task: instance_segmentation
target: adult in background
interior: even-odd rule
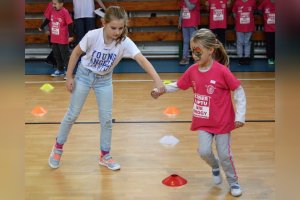
[[[95,6],[94,0],[73,0],[74,14],[74,22],[75,26],[76,40],[75,44],[77,45],[87,32],[96,28],[95,13],[94,14]],[[102,1],[100,0],[96,0],[100,7],[104,9],[105,10],[106,8]]]

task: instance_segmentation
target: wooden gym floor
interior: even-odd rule
[[[48,157],[55,139],[60,122],[64,115],[68,105],[70,95],[65,89],[63,78],[55,78],[40,75],[26,76],[25,89],[26,93],[25,134],[26,147],[25,158],[25,188],[27,200],[127,200],[135,199],[146,200],[213,200],[236,199],[230,196],[226,180],[219,186],[214,186],[211,175],[211,170],[203,160],[197,155],[197,133],[189,130],[192,105],[192,91],[188,90],[164,95],[157,100],[152,99],[149,94],[153,84],[149,76],[145,74],[114,74],[114,96],[113,117],[116,121],[113,125],[112,148],[111,154],[121,165],[121,171],[112,171],[98,165],[99,133],[98,113],[94,93],[91,91],[77,122],[73,127],[67,143],[65,144],[61,167],[54,170],[48,166]],[[247,97],[247,107],[246,124],[243,128],[232,131],[232,149],[239,180],[243,190],[243,195],[238,199],[253,200],[275,200],[275,147],[274,143],[275,115],[275,74],[271,72],[233,73],[241,80]],[[179,187],[168,187],[162,184],[162,180],[172,174],[177,174],[189,181],[186,185]],[[166,135],[173,135],[181,141],[173,147],[162,146],[158,140]],[[175,106],[181,111],[176,117],[170,118],[162,113],[169,106]],[[48,111],[44,116],[38,117],[31,114],[32,109],[39,105]],[[169,73],[159,74],[163,80],[176,80],[181,74]],[[44,92],[39,89],[44,83],[49,83],[56,88],[50,92]]]

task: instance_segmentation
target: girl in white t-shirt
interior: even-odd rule
[[[196,61],[194,65],[190,66],[176,82],[166,85],[166,92],[174,92],[180,89],[185,90],[189,88],[193,89],[194,96],[193,103],[193,114],[191,130],[198,132],[199,146],[198,150],[201,157],[212,169],[212,173],[215,185],[222,183],[222,177],[220,171],[220,165],[223,169],[230,187],[230,192],[232,196],[240,196],[242,191],[238,182],[238,177],[234,166],[233,157],[231,151],[231,131],[236,128],[242,127],[245,122],[246,104],[246,100],[244,92],[239,80],[232,74],[228,68],[229,60],[226,52],[222,44],[209,29],[199,29],[190,40],[193,58]],[[236,102],[236,113],[234,110],[231,98],[231,91],[234,91],[234,98]],[[212,144],[214,138],[218,155],[218,159],[214,154],[212,150]],[[151,95],[156,98],[163,93],[154,90]]]
[[[68,68],[66,75],[66,87],[68,91],[72,93],[69,107],[67,113],[62,121],[56,138],[56,142],[51,152],[49,159],[49,165],[53,168],[58,168],[59,166],[64,144],[67,140],[71,128],[78,116],[88,95],[91,88],[94,90],[98,106],[99,117],[101,126],[100,151],[100,155],[99,164],[107,167],[112,170],[116,170],[120,169],[120,165],[113,161],[109,153],[111,148],[112,122],[112,106],[113,94],[112,77],[113,69],[123,57],[130,57],[138,62],[138,64],[154,79],[154,85],[160,92],[164,92],[165,88],[160,78],[152,65],[141,53],[133,41],[126,36],[127,32],[127,24],[128,18],[125,10],[117,6],[112,6],[107,9],[104,17],[102,20],[103,28],[93,30],[88,32],[80,42],[74,49],[70,57]],[[73,77],[73,71],[79,58],[84,52],[85,54],[81,59],[74,79]]]

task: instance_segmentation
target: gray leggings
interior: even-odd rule
[[[205,131],[198,130],[198,143],[199,145],[198,152],[202,159],[206,161],[208,165],[212,167],[214,169],[219,168],[219,163],[212,150],[212,146],[213,138],[215,138],[216,147],[220,163],[225,173],[229,185],[231,185],[238,182],[238,177],[236,173],[233,161],[230,144],[231,146],[231,135],[230,133],[222,134],[212,134]]]

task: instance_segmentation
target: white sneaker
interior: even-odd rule
[[[232,196],[237,197],[242,195],[242,191],[240,185],[238,183],[234,183],[236,184],[231,185],[230,192]]]
[[[218,168],[214,169],[212,169],[213,180],[216,185],[218,185],[222,183],[222,177],[220,171],[220,169]]]

